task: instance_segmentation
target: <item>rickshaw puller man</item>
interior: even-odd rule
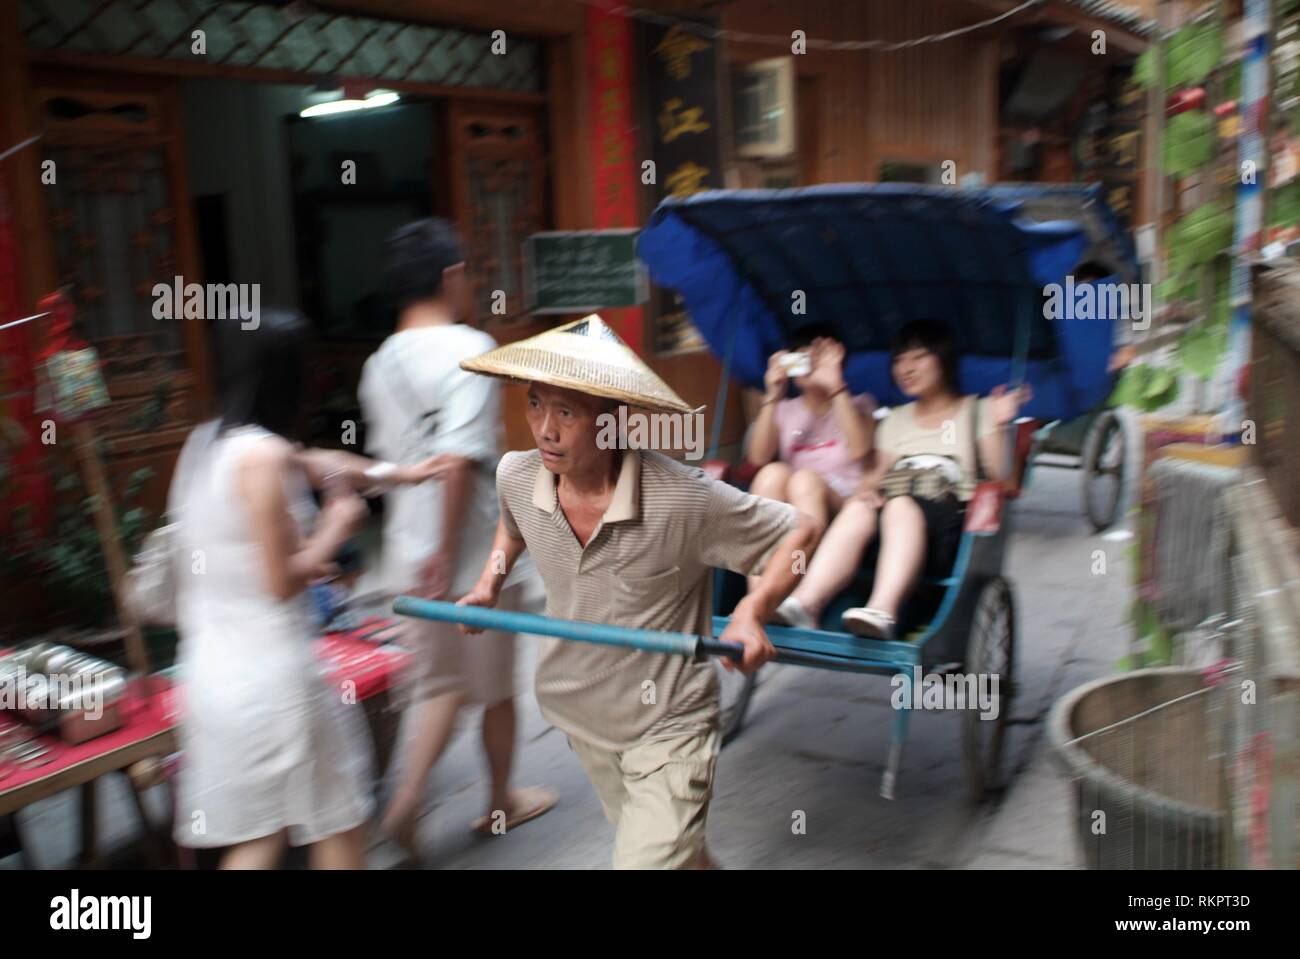
[[[493,606],[508,571],[526,548],[545,582],[548,616],[635,628],[712,635],[711,568],[725,567],[743,575],[762,574],[757,586],[736,608],[720,640],[738,643],[745,649],[740,668],[749,673],[776,655],[762,627],[798,579],[796,557],[810,548],[813,522],[791,506],[747,494],[655,451],[609,449],[599,441],[599,419],[623,403],[657,412],[693,412],[601,320],[594,315],[462,362],[463,369],[529,383],[527,419],[538,449],[504,456],[497,471],[500,518],[491,557],[462,605]],[[694,663],[683,656],[542,638],[536,676],[536,697],[544,717],[566,734],[615,828],[615,868],[706,868],[712,865],[704,833],[719,744],[719,688],[712,662]]]

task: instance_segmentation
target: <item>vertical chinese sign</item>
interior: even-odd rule
[[[717,19],[675,23],[671,26],[639,23],[638,46],[647,72],[657,199],[669,196],[680,197],[723,186],[719,97],[719,50],[714,35]],[[700,348],[704,345],[675,298],[665,295],[660,301],[659,317],[655,325],[655,352],[668,353]]]
[[[616,4],[611,0],[587,9],[587,74],[592,136],[595,227],[599,229],[635,227],[640,225],[636,154],[636,125],[633,112],[632,87],[633,52],[631,24],[625,17],[609,12]],[[610,324],[636,352],[643,353],[645,344],[643,310],[640,306],[602,311]]]

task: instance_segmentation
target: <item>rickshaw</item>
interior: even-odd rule
[[[1029,382],[1035,392],[1022,421],[1010,426],[1006,483],[982,482],[968,506],[955,566],[947,576],[924,583],[900,618],[898,640],[872,640],[829,629],[767,628],[779,663],[889,677],[967,673],[998,676],[996,717],[982,722],[974,709],[962,710],[961,732],[969,792],[976,799],[1002,784],[1001,750],[1014,687],[1017,636],[1013,591],[1001,570],[1010,528],[1010,503],[1020,491],[1035,436],[1045,421],[1068,420],[1098,405],[1109,392],[1106,370],[1112,331],[1108,323],[1052,324],[1042,316],[1041,289],[1067,275],[1088,243],[1081,226],[1070,221],[1031,222],[1020,216],[1021,204],[986,192],[896,184],[824,186],[782,191],[712,191],[661,203],[639,239],[638,252],[659,284],[677,291],[709,348],[724,359],[716,410],[724,409],[730,377],[750,386],[761,382],[768,357],[802,321],[830,323],[846,347],[845,375],[854,392],[869,391],[885,405],[904,401],[891,379],[888,344],[902,324],[920,317],[946,317],[954,328],[964,391],[986,394],[996,385]],[[393,608],[401,615],[691,656],[738,656],[740,647],[713,639],[399,597]],[[894,797],[911,709],[897,709],[880,794]],[[724,732],[735,735],[754,687],[752,678],[724,689]],[[872,572],[870,555],[856,581],[828,609],[824,621],[833,623],[846,606],[860,604]],[[714,635],[726,628],[737,580],[722,577],[715,590]],[[712,447],[717,449],[721,417],[715,417]]]
[[[717,409],[724,409],[729,379],[760,388],[768,358],[803,321],[830,325],[846,348],[845,376],[853,392],[868,392],[889,406],[905,400],[891,379],[888,346],[895,332],[912,318],[948,318],[960,351],[963,391],[986,395],[995,385],[1030,381],[1035,396],[1010,428],[1008,483],[982,482],[969,505],[955,566],[946,578],[922,582],[900,618],[897,641],[863,639],[834,629],[769,628],[780,663],[886,676],[988,674],[1000,676],[998,718],[984,721],[974,709],[962,710],[962,741],[969,793],[975,800],[1001,785],[1001,750],[1014,684],[1016,628],[1013,590],[1001,571],[1010,527],[1010,505],[1025,481],[1031,456],[1055,426],[1099,408],[1111,389],[1106,367],[1114,328],[1108,321],[1053,323],[1042,315],[1043,286],[1063,280],[1092,244],[1079,220],[1034,220],[1026,215],[1024,189],[961,190],[894,184],[828,186],[779,191],[714,191],[660,204],[643,232],[637,249],[657,283],[677,291],[706,344],[723,362]],[[738,735],[755,687],[756,676],[723,675],[723,741]],[[838,623],[843,610],[864,603],[873,576],[874,544],[856,579],[826,610],[822,623]],[[894,797],[911,710],[898,708],[880,794]],[[744,578],[719,571],[715,581],[715,636],[725,628],[729,611],[744,592]],[[710,462],[709,471],[726,479],[727,465]],[[721,417],[715,417],[713,447],[717,447]]]

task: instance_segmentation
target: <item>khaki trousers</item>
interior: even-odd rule
[[[568,737],[572,748],[579,757],[616,832],[613,859],[614,869],[675,869],[695,867],[705,855],[705,823],[711,797],[720,738],[717,729],[647,741],[616,753],[574,736]]]

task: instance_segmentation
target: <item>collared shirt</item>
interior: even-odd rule
[[[536,450],[505,454],[496,474],[502,517],[510,534],[524,540],[545,585],[548,617],[712,636],[712,566],[747,574],[761,572],[772,550],[798,525],[793,507],[751,495],[656,452],[625,451],[609,506],[585,547],[578,542],[558,501],[556,480]],[[686,657],[542,637],[536,680],[537,700],[545,718],[566,733],[611,750],[623,750],[635,742],[711,728],[718,720],[718,684],[712,663],[691,663]]]

